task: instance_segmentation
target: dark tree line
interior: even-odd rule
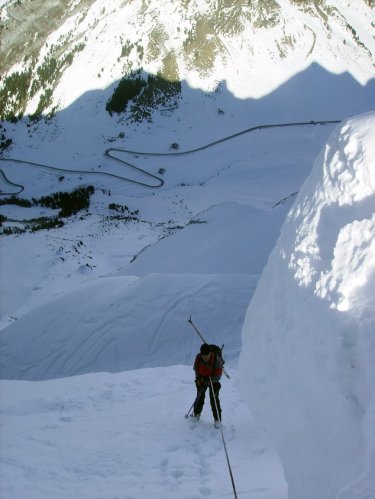
[[[91,184],[90,186],[77,188],[71,192],[57,192],[47,196],[43,196],[40,198],[33,198],[30,200],[14,196],[4,199],[0,199],[0,205],[10,204],[11,205],[17,205],[23,207],[41,206],[53,209],[60,209],[58,216],[61,217],[69,217],[84,209],[88,209],[90,205],[90,196],[95,193],[95,189]]]

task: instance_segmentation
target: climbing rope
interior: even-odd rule
[[[233,491],[234,495],[234,498],[237,499],[237,493],[233,474],[230,462],[226,444],[222,426],[220,418],[219,420],[219,425],[221,433],[223,444],[223,446],[226,457],[227,464],[231,481]],[[212,380],[210,376],[209,378],[210,382],[210,388],[211,388],[214,401],[215,404],[216,414],[219,415],[219,413],[216,396],[213,386]]]

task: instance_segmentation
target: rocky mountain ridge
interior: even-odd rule
[[[9,0],[2,4],[1,55],[0,119],[13,119],[28,115],[35,117],[52,113],[69,105],[90,89],[105,89],[107,102],[100,104],[104,109],[122,81],[126,102],[148,92],[151,96],[143,106],[175,105],[174,97],[181,92],[180,83],[185,80],[190,87],[213,91],[224,81],[232,93],[240,98],[252,97],[257,98],[272,91],[296,73],[316,62],[333,73],[347,71],[363,85],[370,79],[374,68],[375,43],[371,33],[374,27],[372,2],[363,0],[347,5],[338,0],[265,0],[231,2],[227,0],[131,1],[116,0],[109,3],[102,0],[70,0],[63,3],[53,0]]]

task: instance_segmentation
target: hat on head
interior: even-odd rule
[[[204,345],[203,343],[200,349],[200,353],[205,356],[209,354],[210,352],[210,348],[208,344],[204,343]]]

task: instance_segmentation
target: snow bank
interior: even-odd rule
[[[336,129],[321,152],[284,225],[278,242],[271,255],[247,312],[243,329],[243,346],[239,366],[243,391],[256,418],[267,428],[284,465],[289,487],[290,499],[375,498],[375,207],[375,113],[369,113],[348,120]]]
[[[119,372],[125,370],[181,364],[190,364],[202,342],[186,321],[191,315],[208,342],[224,343],[226,361],[239,357],[241,328],[249,299],[256,285],[257,277],[241,275],[162,275],[154,274],[144,278],[118,277],[98,279],[80,287],[77,291],[65,295],[35,309],[1,332],[0,343],[1,364],[0,369],[0,378],[34,380],[48,379],[100,371]]]

